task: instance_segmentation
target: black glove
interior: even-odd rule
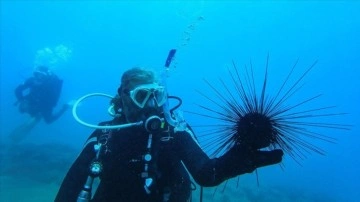
[[[265,151],[256,151],[252,152],[252,155],[250,159],[249,158],[250,163],[248,168],[249,170],[248,171],[252,172],[257,168],[258,168],[279,163],[282,161],[283,151],[279,149],[275,149],[277,150]]]
[[[262,167],[271,165],[279,163],[282,161],[283,151],[279,149],[268,151],[256,150],[252,150],[248,148],[242,147],[236,145],[231,149],[224,155],[218,159],[218,168],[223,172],[232,177],[243,174],[252,172],[256,169]]]

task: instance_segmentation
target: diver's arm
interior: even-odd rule
[[[59,79],[55,74],[51,75],[50,79],[51,81],[46,85],[49,85],[51,92],[50,90],[48,101],[50,106],[55,107],[60,97],[62,89],[63,84],[63,80]]]
[[[53,109],[56,105],[60,97],[61,92],[62,88],[63,80],[59,79],[56,75],[50,75],[52,76],[48,79],[52,80],[46,85],[52,85],[50,86],[51,92],[48,96],[47,101],[50,104],[46,105],[49,106],[43,110],[42,115],[44,119],[45,122],[49,124],[55,121],[63,115],[67,110],[70,106],[67,104],[63,104],[62,108],[58,111],[54,113],[53,114]]]
[[[198,177],[200,181],[206,186],[213,186],[217,185],[226,180],[240,175],[248,173],[252,173],[257,168],[275,164],[280,163],[282,159],[283,152],[282,150],[262,151],[258,150],[254,151],[247,149],[242,148],[238,146],[235,146],[232,148],[221,157],[212,159],[204,164],[202,169],[198,173]],[[213,178],[209,178],[210,175]]]
[[[185,133],[178,136],[178,142],[181,158],[187,168],[197,183],[203,186],[215,186],[228,179],[243,174],[253,172],[256,168],[274,164],[281,162],[281,160],[283,153],[281,150],[267,151],[253,151],[235,146],[219,158],[210,159],[193,139],[191,136]]]
[[[25,96],[23,95],[23,91],[27,89],[32,87],[33,85],[33,78],[31,78],[27,79],[23,84],[21,84],[15,88],[15,95],[17,99],[17,101],[21,101],[23,100]]]
[[[89,167],[92,160],[94,159],[95,155],[94,147],[95,141],[87,143],[85,147],[81,153],[71,167],[68,172],[63,181],[55,199],[55,202],[63,202],[76,201],[78,196],[84,185],[89,174]],[[96,135],[97,131],[96,130],[91,137]]]

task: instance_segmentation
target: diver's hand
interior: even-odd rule
[[[65,104],[63,104],[67,106],[65,107],[68,109],[74,108],[73,107],[75,104],[77,100],[71,100],[69,101]],[[80,106],[82,105],[77,105]]]
[[[76,101],[77,100],[70,100],[70,101],[64,104],[63,103],[62,110],[66,110],[72,108],[74,105]]]
[[[273,165],[282,162],[283,151],[279,149],[272,150],[268,151],[262,150],[253,150],[246,147],[241,147],[240,145],[236,145],[226,153],[223,157],[227,164],[231,164],[232,168],[228,168],[230,173],[233,173],[233,175],[239,175],[247,173],[252,173],[256,169],[262,167]]]
[[[62,113],[66,111],[72,107],[67,103],[66,103],[64,104],[63,104],[60,110],[60,113]]]
[[[252,162],[252,167],[249,167],[249,171],[252,172],[257,168],[258,168],[275,164],[279,163],[282,161],[283,151],[279,149],[275,149],[277,150],[265,151],[254,151],[252,157],[252,159],[250,159]]]

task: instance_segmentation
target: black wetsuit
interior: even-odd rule
[[[58,118],[63,114],[67,107],[65,105],[55,116],[53,113],[53,109],[56,105],[59,99],[61,93],[62,85],[63,81],[53,74],[44,76],[43,78],[30,77],[22,84],[18,86],[15,90],[15,95],[20,105],[19,108],[20,112],[24,113],[28,113],[31,117],[43,117],[46,123],[50,123],[54,121]],[[28,89],[28,93],[24,95],[24,91]]]
[[[144,171],[145,162],[142,157],[147,153],[147,148],[149,133],[142,127],[138,126],[125,129],[117,130],[95,130],[88,140],[83,150],[69,170],[62,184],[55,200],[57,202],[69,202],[76,201],[79,194],[89,174],[89,166],[95,157],[94,145],[100,142],[106,142],[104,152],[101,153],[100,160],[103,165],[103,170],[100,176],[101,181],[92,201],[110,202],[133,201],[137,202],[156,201],[175,201],[184,202],[189,199],[191,192],[191,184],[189,174],[190,173],[196,182],[203,186],[214,186],[219,184],[225,180],[240,174],[251,172],[255,169],[251,162],[241,161],[242,158],[246,159],[241,151],[235,147],[219,158],[210,159],[199,146],[193,137],[190,130],[173,132],[173,128],[163,132],[153,134],[151,151],[152,159],[149,165],[149,176],[155,179],[154,184],[150,187],[151,193],[146,193],[144,186],[145,180],[141,175]],[[112,125],[117,124],[115,118],[112,122],[103,122],[101,125]]]

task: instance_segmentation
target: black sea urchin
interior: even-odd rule
[[[242,73],[233,61],[232,67],[228,68],[229,74],[229,79],[220,78],[220,85],[216,86],[212,83],[205,81],[212,90],[215,95],[210,96],[200,91],[197,91],[210,102],[212,106],[198,105],[206,111],[195,114],[210,118],[217,122],[213,124],[203,125],[199,127],[206,127],[207,131],[201,135],[200,140],[201,145],[214,156],[222,154],[228,150],[235,144],[243,144],[254,149],[259,149],[266,148],[270,149],[279,148],[296,160],[304,158],[306,154],[314,152],[321,154],[325,154],[324,150],[312,143],[312,138],[328,142],[335,142],[334,138],[323,135],[315,130],[318,128],[326,128],[348,130],[350,126],[348,125],[328,122],[322,118],[342,115],[345,113],[330,113],[334,106],[318,107],[306,107],[322,95],[316,95],[311,97],[298,99],[295,104],[290,104],[289,99],[296,95],[303,86],[302,82],[317,62],[315,62],[310,66],[291,84],[289,84],[298,61],[296,61],[291,70],[280,86],[278,91],[271,95],[268,94],[268,67],[269,57],[268,55],[265,68],[265,75],[261,90],[257,90],[254,79],[254,70],[251,63],[249,67],[245,66]]]

